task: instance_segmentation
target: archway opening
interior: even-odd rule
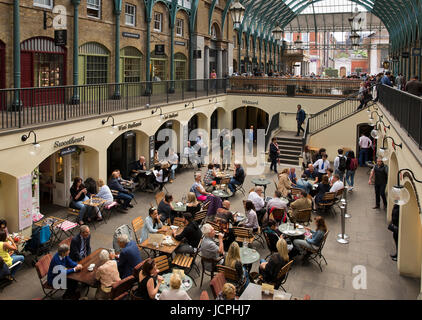
[[[179,147],[180,128],[181,126],[179,121],[172,119],[174,120],[169,120],[165,122],[159,127],[154,136],[154,146],[155,152],[157,159],[155,160],[161,161],[166,160],[169,154],[169,149],[173,148],[176,154],[180,150]],[[164,149],[164,144],[168,143],[168,147]]]
[[[269,114],[263,110],[259,108],[250,106],[244,106],[233,110],[232,124],[232,128],[239,128],[244,132],[245,129],[249,129],[251,125],[254,127],[254,130],[259,129],[265,129],[268,127],[269,119]]]
[[[371,132],[374,128],[367,123],[362,123],[357,125],[357,129],[356,150],[356,155],[358,158],[360,154],[359,139],[362,134],[369,138],[372,142],[372,147],[368,153],[368,161],[375,161],[376,159],[376,153],[378,140],[374,139],[371,135]]]

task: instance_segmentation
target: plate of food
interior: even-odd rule
[[[180,226],[172,225],[169,227],[174,230],[177,230],[179,227]]]

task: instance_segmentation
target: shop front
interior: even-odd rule
[[[182,80],[187,79],[187,60],[185,55],[181,53],[176,53],[174,56],[175,80]]]
[[[119,136],[107,149],[107,177],[109,178],[112,172],[117,169],[120,170],[122,177],[126,179],[130,177],[130,174],[134,164],[136,161],[136,150],[137,136],[134,131],[127,131]]]
[[[66,85],[66,48],[55,45],[52,39],[44,37],[37,37],[26,40],[21,43],[21,71],[22,73],[21,84],[23,88],[30,87],[41,87],[42,89],[35,92],[29,91],[23,91],[22,95],[22,99],[24,106],[34,106],[58,103],[64,102],[64,90],[60,88],[50,89],[49,87],[61,86]]]

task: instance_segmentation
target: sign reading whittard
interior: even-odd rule
[[[85,136],[84,136],[77,138],[73,137],[65,141],[55,141],[54,144],[54,148],[60,148],[66,146],[83,142],[85,138]]]
[[[139,122],[135,122],[127,124],[121,125],[118,126],[118,130],[120,131],[132,128],[137,127],[142,125],[142,123],[140,120]]]
[[[242,104],[249,105],[257,105],[259,104],[258,101],[252,101],[246,100],[242,100]]]

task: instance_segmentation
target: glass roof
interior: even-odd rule
[[[318,2],[314,3],[305,8],[300,14],[311,14],[316,13],[314,14],[335,13],[349,13],[354,12],[356,8],[360,12],[365,12],[368,10],[364,7],[356,4],[351,1],[347,0],[325,0]]]

